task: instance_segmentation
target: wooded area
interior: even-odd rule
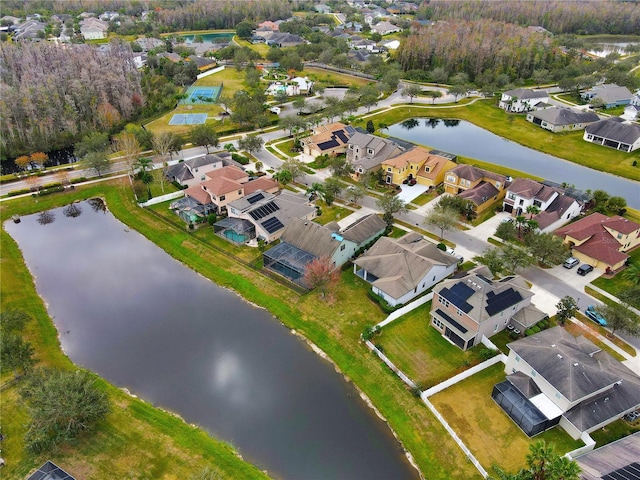
[[[507,0],[473,1],[432,0],[423,4],[418,13],[418,17],[433,20],[442,20],[459,19],[470,20],[489,19],[526,26],[531,25],[541,26],[555,34],[565,33],[584,34],[637,34],[640,30],[640,7],[637,2],[629,2],[614,0],[587,0],[581,1],[541,0],[519,1]]]
[[[39,150],[46,151],[71,145],[84,135],[94,130],[109,131],[134,116],[143,103],[140,84],[140,75],[134,64],[131,49],[128,44],[112,42],[108,49],[101,50],[89,45],[69,45],[64,48],[44,42],[29,42],[22,44],[0,43],[0,108],[3,120],[0,125],[0,142],[4,157],[13,157]]]

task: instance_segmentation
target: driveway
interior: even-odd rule
[[[401,185],[401,189],[400,193],[395,195],[406,203],[410,202],[417,197],[428,190],[428,186],[418,184],[411,186],[405,184]]]
[[[578,275],[577,272],[578,267],[577,266],[570,269],[565,268],[561,265],[545,270],[547,272],[560,280],[564,283],[571,286],[580,291],[584,291],[584,287],[603,274],[601,270],[596,269],[584,276]]]

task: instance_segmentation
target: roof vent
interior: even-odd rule
[[[573,364],[574,367],[578,367],[579,366],[579,362],[578,364],[577,362]]]
[[[551,347],[554,348],[556,347],[556,344],[552,344]]]
[[[564,358],[561,356],[563,355],[558,354],[557,353],[557,357],[560,359]]]

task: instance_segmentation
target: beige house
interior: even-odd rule
[[[347,152],[347,160],[350,164],[353,170],[352,177],[357,180],[365,174],[379,170],[383,162],[400,154],[405,150],[391,140],[359,132],[355,132],[349,140]]]
[[[312,135],[301,140],[304,154],[315,157],[322,155],[336,156],[346,152],[348,141],[355,132],[353,127],[345,125],[339,122],[335,122],[327,125],[323,125],[315,128]]]
[[[471,165],[464,164],[457,166],[445,174],[444,182],[445,192],[453,195],[457,195],[470,201],[475,205],[476,213],[480,213],[505,196],[506,190],[507,177],[484,170]]]
[[[636,223],[619,216],[608,217],[600,213],[594,213],[573,223],[556,230],[555,234],[563,238],[565,243],[572,249],[572,255],[582,261],[602,270],[611,271],[616,271],[624,266],[629,257],[627,252],[640,246],[640,225]]]

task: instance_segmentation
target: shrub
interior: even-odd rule
[[[75,184],[85,182],[87,179],[87,177],[83,177],[85,176],[81,177],[80,177],[72,179],[70,181],[71,184]]]
[[[498,351],[487,347],[483,347],[479,352],[478,354],[480,359],[483,361],[487,360],[493,357],[498,354]]]
[[[250,159],[242,155],[236,153],[232,153],[232,159],[237,162],[243,165],[246,165],[250,163]]]
[[[217,219],[217,215],[213,213],[207,216],[207,220],[208,224],[212,226],[212,225],[216,223]]]
[[[447,250],[447,246],[443,243],[438,243],[437,246],[437,248],[443,251],[445,251]]]
[[[393,312],[400,307],[400,305],[396,307],[391,306],[380,296],[376,294],[371,290],[368,290],[367,295],[368,293],[369,298],[378,304],[379,308],[383,311],[383,313],[389,314]]]
[[[31,190],[28,188],[24,188],[24,189],[13,191],[8,193],[7,196],[10,197],[11,197],[24,194],[26,193],[30,193]]]
[[[38,196],[44,196],[55,193],[64,191],[64,187],[62,186],[59,186],[55,187],[43,189],[38,192]]]

